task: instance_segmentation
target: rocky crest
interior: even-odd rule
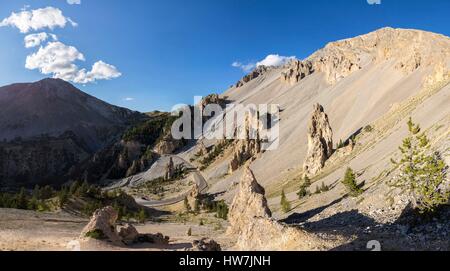
[[[219,94],[210,94],[202,99],[200,103],[201,108],[205,108],[207,105],[214,104],[218,105],[223,108],[224,106],[225,108],[226,103],[225,99],[221,98]]]
[[[310,121],[308,125],[308,130],[307,134],[308,138],[308,150],[306,159],[303,167],[305,175],[312,176],[318,173],[324,166],[327,159],[330,158],[333,153],[333,133],[331,127],[329,123],[327,114],[325,114],[323,107],[319,104],[315,104],[313,113]]]
[[[257,78],[271,69],[271,67],[261,66],[259,66],[247,75],[245,76],[235,84],[235,87],[238,88],[242,87],[245,84]]]
[[[310,74],[316,72],[323,72],[326,80],[329,84],[335,84],[344,78],[355,72],[374,63],[391,61],[396,69],[408,74],[422,67],[444,67],[445,71],[443,74],[448,74],[450,62],[450,39],[444,36],[424,31],[387,28],[384,28],[365,35],[330,43],[324,48],[318,51],[303,61],[297,60],[293,61],[287,65],[286,71],[282,73],[281,80],[290,84],[294,84]],[[442,55],[448,56],[443,60]]]

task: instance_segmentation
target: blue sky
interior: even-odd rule
[[[363,34],[385,26],[422,29],[450,36],[450,21],[448,17],[450,9],[450,0],[415,1],[381,0],[381,5],[369,5],[366,0],[317,0],[313,1],[287,0],[149,0],[81,0],[81,5],[70,5],[64,0],[0,0],[0,22],[14,12],[19,13],[26,5],[28,11],[40,8],[53,7],[62,11],[64,16],[73,20],[77,25],[67,24],[64,28],[44,29],[22,33],[16,28],[10,26],[0,27],[0,85],[21,82],[35,81],[52,75],[44,75],[37,69],[26,69],[25,65],[27,56],[36,52],[40,47],[24,48],[24,37],[29,34],[43,32],[55,34],[60,42],[74,47],[84,55],[84,61],[76,61],[76,65],[89,71],[94,63],[101,61],[114,66],[121,75],[110,80],[98,80],[93,83],[75,84],[82,90],[110,103],[141,111],[166,110],[179,103],[193,103],[193,96],[223,91],[245,74],[240,68],[232,67],[232,63],[256,63],[271,54],[304,58],[331,41]]]

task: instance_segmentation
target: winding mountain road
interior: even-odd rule
[[[175,204],[181,202],[190,194],[192,190],[191,190],[179,196],[162,200],[154,200],[150,201],[142,198],[135,198],[135,202],[142,206],[147,207],[160,207]],[[188,165],[187,170],[191,171],[192,176],[194,181],[198,187],[200,192],[204,192],[208,187],[206,180],[198,169],[189,163],[184,159],[178,156],[172,155],[172,157],[176,157],[181,160],[182,160],[184,164]]]

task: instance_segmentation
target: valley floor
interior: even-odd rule
[[[375,248],[369,246],[371,241],[379,242],[382,250],[393,251],[435,250],[442,251],[450,250],[449,239],[450,226],[447,219],[442,220],[436,219],[425,225],[414,228],[394,223],[387,225],[380,224],[356,211],[336,214],[328,217],[324,214],[320,214],[321,210],[312,210],[302,214],[294,214],[283,221],[288,225],[297,226],[326,240],[333,244],[333,250],[349,250],[366,251]],[[41,213],[11,209],[0,209],[0,250],[5,251],[68,251],[77,249],[77,239],[84,226],[88,223],[87,219],[76,217],[63,212],[59,213]],[[146,244],[142,244],[129,247],[113,247],[101,242],[93,241],[80,244],[80,250],[121,251],[127,250],[164,251],[185,250],[191,248],[192,241],[207,237],[212,238],[221,244],[223,250],[232,250],[237,237],[225,235],[225,226],[217,229],[217,224],[213,222],[200,226],[193,216],[183,221],[169,220],[158,223],[148,223],[135,226],[140,233],[155,233],[159,232],[170,237],[170,244],[166,246]],[[445,210],[444,218],[449,215],[449,210]],[[192,236],[186,235],[191,228]]]

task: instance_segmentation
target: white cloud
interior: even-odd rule
[[[123,101],[134,101],[135,99],[136,98],[128,97],[123,99],[125,100]]]
[[[25,68],[32,70],[37,69],[42,73],[46,75],[51,75],[55,78],[59,78],[67,81],[71,81],[75,83],[92,83],[98,80],[107,80],[119,77],[121,74],[115,67],[102,61],[97,61],[89,72],[85,69],[81,69],[73,62],[80,61],[85,61],[84,55],[78,51],[76,47],[66,45],[57,41],[55,42],[49,42],[45,47],[41,47],[37,52],[27,56]]]
[[[30,48],[38,46],[42,43],[48,39],[53,39],[54,41],[58,40],[56,35],[52,34],[48,34],[44,32],[39,33],[31,34],[30,34],[24,37],[25,46],[26,48]]]
[[[75,5],[73,4],[80,5],[81,4],[81,0],[67,0],[67,3],[71,5]]]
[[[295,56],[285,57],[287,56],[281,56],[277,54],[272,54],[270,55],[269,55],[263,60],[259,62],[257,62],[256,66],[271,66],[278,67],[283,65],[296,58]]]
[[[98,80],[108,80],[119,77],[122,75],[117,69],[115,66],[106,63],[102,61],[97,61],[92,67],[91,71],[87,71],[84,69],[80,70],[77,75],[72,81],[76,83],[90,83],[94,82]]]
[[[262,66],[270,66],[279,67],[296,58],[295,56],[291,56],[289,57],[285,56],[281,56],[277,54],[271,54],[266,57],[262,60],[256,63],[251,62],[246,64],[241,63],[243,62],[236,61],[232,63],[232,67],[239,68],[248,73],[257,67]]]
[[[44,8],[32,10],[27,10],[23,9],[22,11],[17,13],[13,12],[11,14],[8,18],[3,19],[0,23],[0,27],[9,26],[15,27],[19,29],[23,33],[27,33],[33,30],[35,31],[46,28],[53,29],[57,27],[64,28],[68,23],[75,27],[77,24],[69,18],[64,16],[61,10],[57,8],[51,7]]]
[[[249,72],[253,70],[253,69],[257,66],[253,63],[244,64],[240,62],[233,62],[232,65],[233,67],[242,69],[245,72]]]

